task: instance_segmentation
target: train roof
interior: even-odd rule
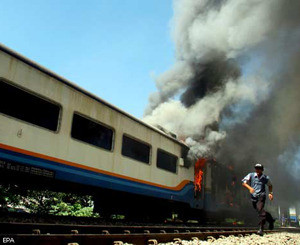
[[[126,116],[144,126],[149,128],[170,139],[175,142],[180,144],[183,146],[188,147],[185,143],[173,137],[162,130],[159,129],[149,124],[148,124],[137,118],[117,107],[104,100],[97,96],[91,93],[61,76],[50,70],[22,55],[11,49],[0,43],[0,50],[8,54],[34,68],[50,76],[80,92],[94,99],[99,102],[120,113]]]

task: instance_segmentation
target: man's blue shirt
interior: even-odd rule
[[[272,184],[270,179],[267,175],[263,174],[259,177],[258,176],[256,172],[252,172],[254,173],[249,173],[246,177],[245,175],[244,179],[241,181],[248,184],[256,191],[252,194],[251,195],[252,199],[256,199],[260,196],[264,194],[264,195],[266,194],[265,185],[271,186]]]

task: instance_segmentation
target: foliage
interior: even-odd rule
[[[11,206],[16,206],[20,204],[21,200],[21,196],[19,192],[18,191],[17,186],[13,185],[9,185],[3,186],[1,184],[0,189],[0,207],[5,210],[9,208]]]
[[[0,209],[5,210],[11,209],[16,210],[21,208],[25,211],[30,213],[41,214],[47,214],[67,216],[94,217],[99,217],[99,214],[93,212],[93,204],[92,197],[88,195],[80,195],[72,193],[55,192],[47,190],[26,190],[22,189],[17,186],[7,185],[0,185]]]

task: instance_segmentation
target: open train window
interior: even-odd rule
[[[59,106],[37,96],[9,84],[1,80],[0,81],[0,112],[7,115],[30,123],[53,131],[57,131],[59,119],[60,110]]]
[[[71,132],[71,136],[76,139],[87,143],[107,150],[112,150],[113,134],[113,130],[105,126],[87,118],[80,115],[74,113],[73,118],[72,128]]]
[[[178,172],[177,171],[177,159],[179,158],[167,152],[160,149],[158,149],[157,152],[157,167],[171,172],[174,173]]]
[[[150,155],[150,146],[146,144],[129,137],[125,135],[123,135],[122,151],[122,155],[132,158],[132,159],[146,163],[149,163]]]

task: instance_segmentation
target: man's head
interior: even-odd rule
[[[262,174],[262,173],[264,170],[264,168],[262,164],[258,163],[257,164],[256,163],[254,167],[257,174]]]

